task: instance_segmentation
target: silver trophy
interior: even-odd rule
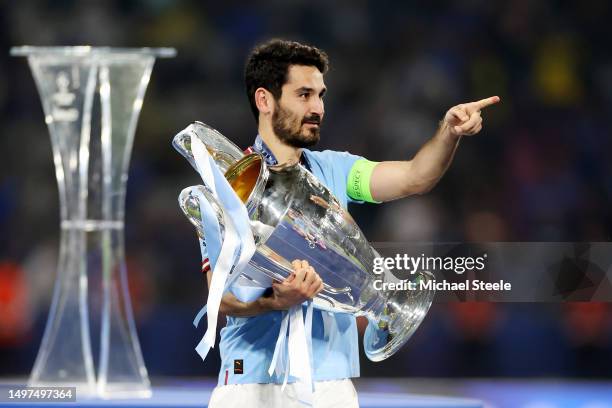
[[[173,146],[196,168],[191,148],[191,138],[200,138],[238,196],[246,205],[257,250],[237,283],[269,286],[270,279],[283,280],[292,272],[291,260],[306,258],[324,281],[324,288],[314,300],[315,307],[335,312],[345,312],[367,317],[370,322],[364,337],[364,349],[369,359],[379,361],[390,357],[410,338],[429,310],[434,294],[431,290],[417,290],[378,291],[374,287],[374,281],[400,282],[388,269],[379,274],[374,272],[374,259],[380,256],[370,245],[353,219],[328,189],[301,165],[267,166],[261,155],[256,153],[246,155],[236,146],[217,131],[200,122],[195,122],[173,139]],[[208,200],[215,211],[223,232],[223,218],[220,205],[205,186],[192,186],[183,190],[179,197],[179,206],[204,240],[198,192]],[[418,272],[410,278],[416,282],[434,278],[430,272]]]
[[[136,125],[153,66],[156,57],[173,57],[175,49],[124,49],[81,46],[77,47],[18,47],[11,50],[11,55],[27,57],[41,98],[46,122],[50,132],[61,207],[61,242],[55,290],[44,335],[29,382],[29,386],[76,386],[79,396],[124,397],[147,397],[151,395],[150,384],[135,329],[127,283],[124,247],[124,208],[127,173]],[[92,339],[100,348],[93,351],[91,329],[99,331],[101,337]],[[98,353],[98,367],[94,367],[94,352]]]

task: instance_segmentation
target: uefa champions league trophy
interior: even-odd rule
[[[53,299],[44,335],[29,382],[29,386],[76,386],[78,396],[123,397],[147,397],[151,396],[150,383],[141,352],[134,323],[127,282],[124,248],[124,208],[128,166],[137,122],[146,89],[156,57],[174,57],[175,49],[132,49],[89,47],[25,47],[11,48],[11,55],[27,57],[41,98],[46,121],[50,132],[61,207],[61,239],[58,269]],[[98,366],[95,373],[89,320],[100,322]],[[100,282],[101,287],[100,304],[94,307],[88,295],[88,284],[95,289]]]
[[[173,138],[173,146],[197,169],[192,147],[194,137],[202,142],[238,197],[246,206],[256,247],[255,253],[236,280],[236,285],[267,287],[272,280],[284,280],[292,271],[291,261],[295,259],[307,259],[323,280],[324,288],[314,300],[315,307],[334,312],[344,312],[367,317],[370,321],[364,337],[364,350],[368,359],[380,361],[391,356],[410,338],[425,317],[432,303],[434,291],[425,289],[380,291],[375,289],[374,281],[400,282],[386,267],[380,274],[374,271],[375,259],[380,256],[368,242],[353,219],[328,189],[300,164],[268,166],[259,153],[246,155],[222,134],[202,123],[196,122]],[[221,227],[221,234],[225,234],[222,205],[205,185],[184,188],[179,197],[179,205],[188,219],[196,228],[199,237],[205,241],[200,199],[209,201]],[[433,273],[418,270],[410,279],[416,283],[433,280]]]

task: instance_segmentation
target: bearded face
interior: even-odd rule
[[[320,136],[321,115],[316,114],[312,114],[305,116],[300,115],[281,105],[280,101],[276,101],[276,109],[272,116],[272,126],[275,133],[282,142],[290,146],[297,148],[305,148],[313,146],[318,143]]]

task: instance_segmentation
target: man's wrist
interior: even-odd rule
[[[461,139],[461,135],[458,135],[452,131],[451,127],[445,119],[442,119],[439,124],[439,129],[436,135],[442,140],[449,143],[456,144]]]

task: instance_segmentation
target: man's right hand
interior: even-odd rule
[[[316,296],[323,288],[323,282],[312,266],[306,261],[295,260],[291,263],[294,269],[293,273],[282,282],[273,282],[272,287],[273,291],[272,300],[274,309],[279,310],[286,310],[293,306],[301,303]]]

